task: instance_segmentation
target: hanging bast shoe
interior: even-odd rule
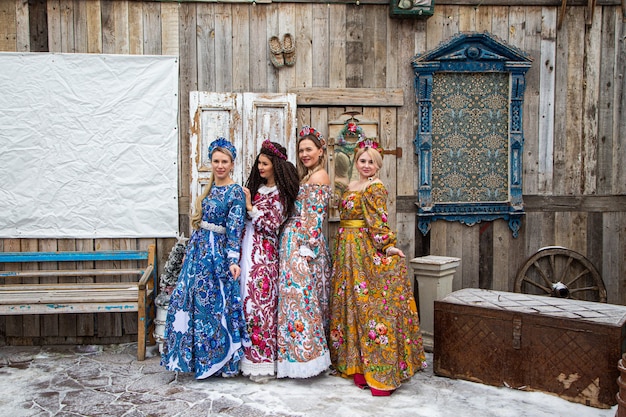
[[[278,68],[283,67],[285,64],[283,53],[283,48],[281,44],[280,39],[276,36],[272,36],[269,40],[270,56],[270,60],[275,67]]]
[[[290,66],[295,65],[296,61],[296,55],[295,42],[290,32],[283,35],[282,47],[283,47],[282,53],[283,52],[284,61],[285,65]]]

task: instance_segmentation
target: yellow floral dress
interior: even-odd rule
[[[382,182],[373,182],[363,191],[346,191],[339,206],[341,221],[338,231],[334,261],[331,297],[330,346],[331,360],[336,370],[344,377],[349,377],[357,373],[364,374],[369,386],[380,390],[392,390],[425,366],[426,362],[416,306],[407,273],[405,259],[398,256],[385,257],[384,250],[396,244],[396,236],[388,227],[386,206],[387,192]]]

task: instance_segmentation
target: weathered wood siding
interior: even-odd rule
[[[348,110],[357,110],[379,122],[383,144],[387,149],[402,148],[402,157],[386,156],[383,177],[390,191],[390,210],[406,253],[456,256],[462,259],[453,288],[473,287],[512,290],[515,274],[526,259],[543,246],[561,245],[584,253],[601,272],[608,291],[609,302],[626,305],[626,117],[623,110],[626,105],[626,27],[621,7],[617,1],[600,1],[591,14],[583,2],[569,2],[564,16],[559,16],[559,1],[512,2],[491,0],[468,6],[449,1],[437,2],[434,16],[427,20],[389,19],[387,4],[337,4],[297,2],[263,3],[159,2],[92,0],[0,0],[0,51],[178,55],[180,59],[180,230],[188,231],[189,189],[189,91],[284,93],[312,88],[371,89],[369,96],[357,92],[352,99],[337,98],[313,105],[299,99],[298,124],[310,124],[326,131],[326,124]],[[411,57],[432,48],[460,31],[487,31],[530,54],[535,61],[527,76],[524,110],[524,196],[527,212],[518,239],[514,239],[503,221],[468,226],[443,221],[435,222],[426,238],[416,231],[415,213],[417,166],[413,145],[417,122]],[[0,318],[0,334],[9,341],[27,342],[33,336],[45,342],[104,340],[125,333],[122,316],[100,317],[22,317]],[[156,241],[161,267],[174,240],[147,239],[57,240],[4,240],[0,240],[0,251],[27,250],[137,248]],[[295,67],[274,68],[269,61],[268,38],[291,32],[296,39],[297,61]],[[366,99],[388,89],[402,90],[402,104],[373,104]]]

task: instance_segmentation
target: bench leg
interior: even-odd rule
[[[138,306],[138,325],[137,358],[140,362],[141,361],[145,360],[146,348],[146,330],[148,323],[148,318],[146,312],[146,293],[145,289],[140,289],[139,293]]]
[[[138,333],[137,356],[137,360],[141,361],[145,360],[146,348],[146,332],[147,320],[144,313],[143,317],[140,312],[138,323]]]

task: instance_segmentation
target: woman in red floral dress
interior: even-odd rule
[[[265,382],[275,376],[276,358],[278,278],[278,237],[280,226],[293,210],[298,191],[299,183],[297,171],[294,165],[287,161],[286,149],[280,144],[266,140],[262,145],[244,190],[246,197],[247,218],[243,237],[241,265],[241,293],[245,318],[251,343],[244,344],[244,357],[241,362],[241,372],[257,382]]]

